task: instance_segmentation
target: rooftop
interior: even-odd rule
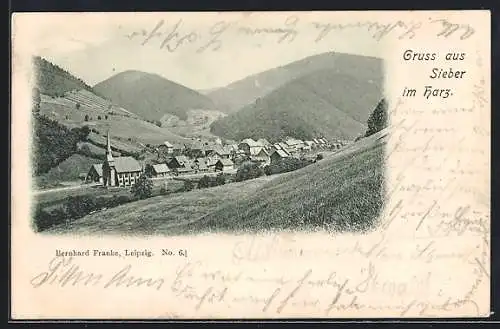
[[[224,166],[232,166],[233,164],[233,162],[229,159],[221,159],[217,161],[219,162]]]
[[[170,171],[170,170],[166,164],[162,163],[160,164],[155,164],[154,163],[153,168],[156,173],[165,173]]]
[[[126,156],[128,157],[118,157],[114,158],[114,165],[117,173],[130,172],[142,171],[142,168],[140,164],[137,160],[132,157]]]
[[[95,170],[99,176],[103,176],[103,168],[102,164],[93,164],[92,166]]]

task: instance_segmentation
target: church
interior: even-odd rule
[[[111,144],[108,130],[107,139],[106,159],[102,166],[103,180],[103,186],[117,186],[121,187],[134,185],[142,173],[142,167],[138,161],[132,157],[127,156],[123,157],[113,157],[111,149]]]

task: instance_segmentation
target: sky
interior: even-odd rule
[[[333,30],[321,39],[317,40],[327,24],[348,24],[354,22],[347,12],[337,13],[241,13],[79,13],[25,14],[14,22],[14,37],[22,38],[24,50],[43,57],[81,78],[91,86],[117,73],[128,70],[137,70],[157,74],[193,89],[200,90],[221,87],[250,75],[295,61],[316,54],[333,51],[380,57],[382,43],[373,38],[373,32],[365,29],[345,28]]]

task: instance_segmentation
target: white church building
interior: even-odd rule
[[[134,185],[143,172],[142,167],[138,161],[134,158],[129,156],[121,157],[113,157],[111,149],[111,144],[108,130],[107,139],[107,144],[106,159],[102,165],[103,183],[104,186],[130,186]]]

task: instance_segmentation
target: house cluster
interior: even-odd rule
[[[205,142],[197,141],[191,145],[176,146],[167,141],[158,147],[158,152],[162,159],[162,163],[152,165],[152,177],[164,177],[170,175],[178,175],[195,174],[213,172],[231,172],[235,170],[234,161],[234,155],[238,151],[227,145],[216,144]]]
[[[152,175],[156,177],[162,177],[170,175],[174,175],[193,174],[211,172],[233,172],[236,168],[236,164],[248,160],[259,163],[264,166],[288,157],[299,157],[308,152],[319,149],[336,149],[341,147],[346,143],[342,141],[331,143],[323,138],[318,138],[308,141],[304,141],[293,138],[287,138],[282,142],[272,144],[264,138],[256,140],[251,138],[247,138],[238,143],[222,145],[221,142],[212,143],[212,142],[198,140],[189,146],[185,145],[181,146],[173,144],[167,141],[158,147],[158,152],[164,159],[164,163],[153,165]]]
[[[271,143],[264,138],[256,140],[247,138],[238,143],[224,145],[220,142],[210,142],[197,140],[191,145],[176,145],[166,141],[157,148],[160,162],[143,167],[134,157],[112,157],[110,140],[108,131],[107,142],[106,160],[102,163],[92,165],[86,177],[86,181],[98,182],[106,186],[132,186],[144,172],[153,177],[163,177],[218,172],[235,173],[237,163],[250,160],[265,166],[289,157],[299,157],[316,150],[339,149],[348,142],[344,141],[330,142],[323,138],[316,138],[304,141],[290,137],[281,142]]]
[[[310,152],[320,150],[335,149],[339,149],[348,142],[346,141],[340,141],[333,143],[328,142],[325,138],[316,138],[312,140],[303,141],[295,138],[289,137],[283,141],[272,144],[265,139],[260,139],[256,141],[250,138],[244,139],[238,146],[238,148],[245,151],[245,153],[249,155],[251,160],[259,162],[265,165],[290,157],[300,157]]]

